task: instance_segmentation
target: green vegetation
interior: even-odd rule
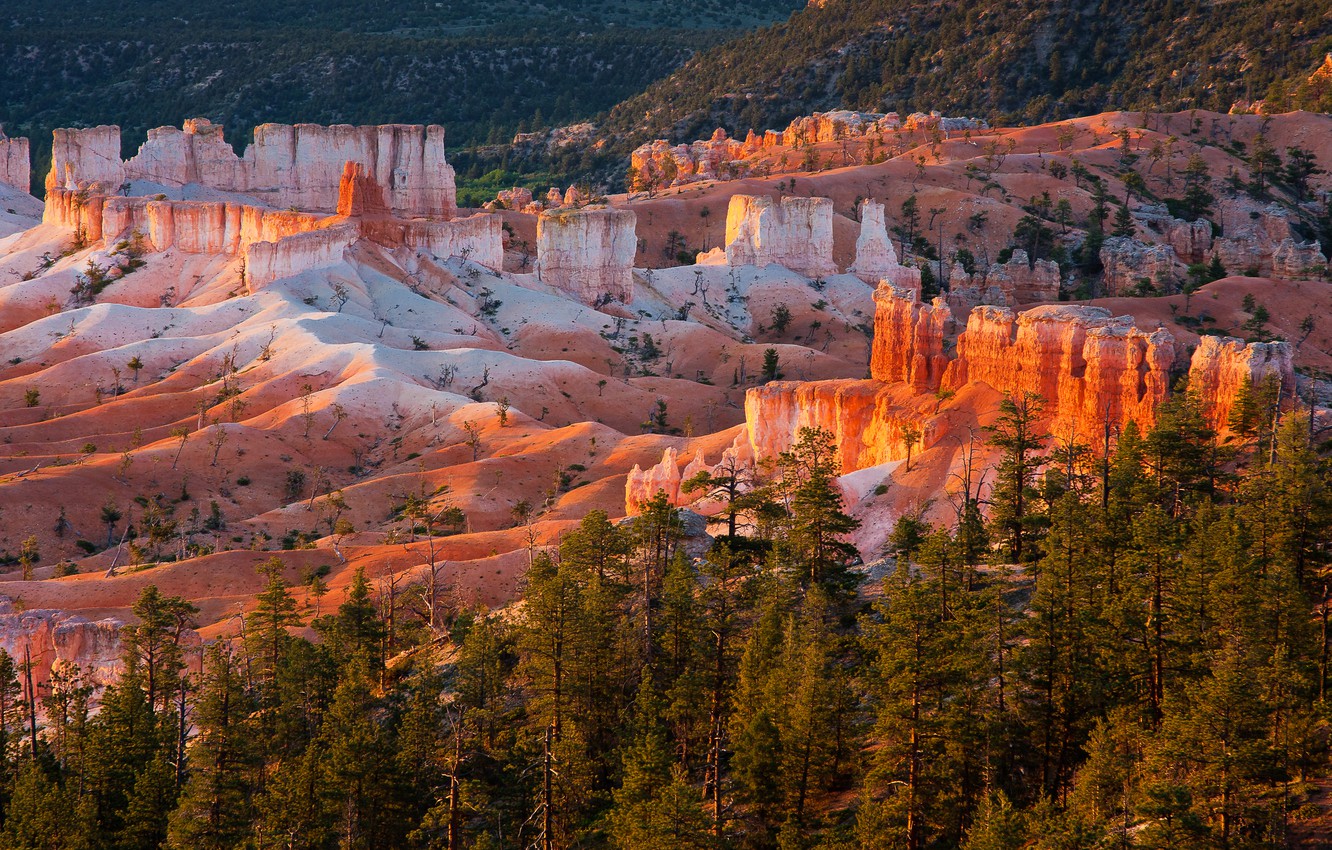
[[[699,54],[679,71],[613,110],[611,128],[638,138],[700,139],[718,125],[737,133],[782,127],[794,117],[834,108],[902,112],[938,110],[951,115],[976,115],[996,121],[1028,123],[1118,109],[1166,111],[1206,108],[1226,112],[1234,101],[1269,96],[1278,108],[1332,109],[1332,80],[1315,87],[1304,83],[1332,46],[1321,0],[1214,2],[1210,0],[1151,0],[1130,4],[982,0],[970,3],[924,3],[917,0],[871,0],[853,3],[833,1]]]
[[[0,653],[0,841],[7,847],[226,848],[805,848],[809,849],[1286,847],[1313,806],[1311,779],[1328,775],[1329,536],[1332,532],[1332,466],[1313,449],[1301,414],[1273,427],[1274,386],[1241,398],[1229,424],[1238,437],[1219,447],[1187,393],[1170,400],[1146,434],[1130,424],[1106,456],[1043,434],[1035,397],[1008,400],[987,438],[1002,453],[985,522],[976,480],[959,481],[956,523],[945,529],[908,515],[895,525],[883,578],[870,586],[844,536],[858,524],[843,511],[831,434],[806,428],[772,475],[722,469],[691,482],[722,502],[717,543],[699,559],[684,554],[684,521],[660,493],[628,526],[594,510],[551,551],[533,551],[522,607],[502,616],[440,603],[435,564],[423,580],[376,587],[358,570],[337,604],[323,601],[327,566],[307,570],[303,605],[278,557],[259,566],[265,583],[237,641],[207,647],[199,676],[180,636],[198,612],[188,602],[145,588],[124,639],[124,675],[89,713],[90,688],[74,670],[58,673],[44,693],[40,735],[19,663]],[[309,625],[315,642],[290,632]]]

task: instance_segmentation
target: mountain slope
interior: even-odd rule
[[[794,14],[789,21],[750,33],[695,57],[676,73],[611,111],[612,128],[641,137],[694,138],[720,124],[736,132],[782,126],[797,115],[840,107],[872,111],[939,111],[998,119],[1046,120],[1115,109],[1177,110],[1202,107],[1224,111],[1237,99],[1263,97],[1274,83],[1306,78],[1332,46],[1332,8],[1323,0],[1232,0],[1144,0],[1130,4],[983,0],[967,3],[908,0],[832,0]]]

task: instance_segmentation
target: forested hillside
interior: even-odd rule
[[[130,153],[150,129],[200,114],[225,124],[234,145],[247,141],[251,127],[262,122],[364,123],[411,122],[446,124],[453,146],[486,140],[505,141],[520,127],[585,119],[636,93],[675,68],[699,47],[715,44],[745,29],[788,15],[799,0],[689,0],[685,2],[548,0],[544,3],[399,0],[378,3],[234,0],[183,6],[166,0],[126,3],[113,0],[52,0],[48,2],[7,4],[0,34],[0,123],[10,135],[29,135],[40,150],[48,146],[52,127],[121,124]],[[42,174],[47,160],[39,152],[35,171]]]
[[[835,108],[905,112],[934,110],[1026,124],[1119,109],[1178,110],[1204,108],[1226,111],[1236,99],[1261,99],[1275,83],[1296,83],[1316,69],[1332,46],[1332,9],[1323,0],[1146,0],[1130,3],[1019,0],[941,3],[912,0],[833,0],[797,13],[788,21],[751,33],[695,57],[678,72],[614,109],[611,125],[638,138],[695,139],[722,125],[737,133],[785,126],[792,117]],[[1301,105],[1323,111],[1332,108],[1331,89]]]
[[[681,520],[662,496],[628,527],[594,511],[553,550],[534,549],[523,604],[500,615],[452,606],[432,581],[407,588],[358,576],[341,598],[325,598],[318,571],[296,578],[276,557],[260,567],[268,582],[234,644],[208,648],[201,677],[185,673],[197,653],[179,641],[195,610],[148,587],[134,609],[141,623],[127,631],[126,672],[93,718],[79,680],[58,678],[45,698],[45,732],[34,738],[15,662],[0,658],[1,842],[7,847],[777,848],[1194,848],[1299,846],[1323,810],[1311,801],[1328,769],[1328,616],[1332,470],[1310,444],[1308,419],[1295,412],[1272,434],[1271,396],[1257,391],[1236,409],[1240,445],[1218,448],[1192,397],[1181,393],[1143,435],[1130,425],[1107,459],[1042,434],[1036,398],[1009,399],[986,438],[1004,451],[983,521],[977,479],[960,488],[954,529],[934,528],[906,516],[893,534],[891,559],[871,578],[852,565],[829,434],[807,429],[771,480],[747,483],[722,470],[697,481],[725,503],[714,546],[695,561],[684,554]],[[425,503],[404,508],[419,536],[439,533]],[[731,510],[756,518],[726,535]],[[288,632],[311,625],[318,643]]]

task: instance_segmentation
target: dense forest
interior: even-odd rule
[[[171,0],[49,0],[7,5],[0,37],[0,123],[8,134],[30,136],[36,147],[34,170],[39,179],[48,164],[52,128],[110,123],[122,125],[127,155],[137,148],[151,127],[179,124],[196,114],[226,124],[229,141],[242,148],[255,125],[266,122],[361,123],[413,122],[446,124],[452,146],[509,139],[517,129],[585,119],[638,92],[677,67],[696,50],[789,14],[799,0],[686,0],[670,3],[647,0],[548,0],[540,5],[507,0],[391,0],[370,4],[350,0],[275,2],[232,0],[184,6]]]
[[[965,3],[929,3],[916,0],[831,0],[698,55],[676,73],[614,109],[608,125],[635,138],[702,139],[717,125],[742,135],[749,129],[782,128],[794,117],[835,108],[902,112],[938,110],[950,115],[974,115],[1001,122],[1033,123],[1118,109],[1182,110],[1204,108],[1226,112],[1236,100],[1275,95],[1285,108],[1332,109],[1332,86],[1296,102],[1288,97],[1332,49],[1332,12],[1323,0],[1237,0],[1144,0],[1135,3],[985,0]]]
[[[630,524],[613,524],[594,511],[550,550],[534,545],[522,603],[494,612],[448,603],[440,582],[377,584],[360,573],[336,602],[312,573],[305,594],[276,557],[259,567],[268,582],[231,641],[208,644],[196,675],[197,649],[182,641],[195,611],[187,601],[145,589],[124,639],[126,675],[89,711],[90,688],[68,674],[33,695],[21,663],[0,657],[0,841],[6,848],[847,848],[1281,848],[1310,812],[1308,779],[1327,776],[1332,467],[1312,442],[1306,413],[1275,417],[1271,391],[1246,394],[1232,422],[1242,438],[1220,446],[1187,393],[1167,403],[1149,431],[1128,425],[1109,451],[1056,441],[1042,431],[1036,397],[1005,400],[999,420],[983,437],[1002,452],[1002,463],[962,482],[953,527],[932,527],[909,515],[898,522],[886,559],[864,568],[843,538],[856,524],[843,510],[830,434],[812,429],[769,470],[722,469],[696,479],[724,505],[710,549],[687,555],[681,515],[660,497]],[[407,506],[413,535],[434,536],[438,504]]]

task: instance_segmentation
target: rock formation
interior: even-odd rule
[[[124,166],[120,158],[120,128],[111,124],[84,129],[56,129],[53,133],[52,164],[47,176],[45,186],[48,196],[53,190],[62,189],[108,194],[118,192],[125,181]]]
[[[846,473],[907,457],[907,443],[904,435],[914,428],[922,436],[911,446],[914,452],[934,445],[939,436],[936,426],[907,404],[914,395],[908,387],[872,380],[844,379],[812,382],[773,382],[747,391],[745,404],[747,435],[757,457],[775,457],[795,444],[803,427],[819,427],[831,432],[838,447],[841,472]]]
[[[1209,425],[1220,432],[1226,430],[1236,403],[1245,389],[1260,386],[1270,380],[1276,383],[1282,397],[1289,400],[1294,390],[1295,384],[1292,360],[1293,350],[1289,343],[1246,343],[1241,339],[1203,336],[1191,359],[1188,388],[1198,396]]]
[[[1246,199],[1240,198],[1222,203],[1219,214],[1224,237],[1214,240],[1213,247],[1229,274],[1251,274],[1296,279],[1318,275],[1317,269],[1326,265],[1327,259],[1316,242],[1301,242],[1286,210],[1275,204],[1260,205]]]
[[[740,160],[746,153],[746,145],[728,137],[724,129],[718,128],[710,139],[672,146],[666,140],[658,140],[642,145],[631,153],[631,170],[638,188],[682,185],[703,180],[731,179],[742,175],[748,171]]]
[[[636,463],[629,473],[626,482],[626,513],[631,516],[641,513],[642,508],[656,497],[659,492],[664,492],[670,505],[677,506],[683,504],[681,500],[681,484],[683,477],[678,465],[677,450],[673,447],[667,447],[659,463],[644,470]]]
[[[615,301],[628,304],[632,299],[632,264],[637,250],[636,217],[632,211],[609,208],[587,208],[541,213],[537,221],[538,273],[541,280],[589,305],[597,305]]]
[[[785,197],[778,203],[768,196],[737,195],[731,197],[727,215],[726,232],[726,255],[728,264],[735,266],[745,265],[764,266],[776,263],[811,279],[834,274],[832,227],[833,206],[831,199],[810,197]]]
[[[340,262],[346,251],[359,237],[358,229],[352,223],[300,233],[274,241],[260,241],[248,245],[245,254],[245,281],[248,291],[255,292],[276,280],[293,276],[307,270],[327,267]]]
[[[1155,409],[1169,390],[1169,372],[1175,356],[1172,336],[1163,330],[1148,333],[1135,328],[1131,317],[1112,317],[1109,311],[1101,307],[1048,305],[1015,314],[1004,308],[981,307],[971,312],[965,331],[958,337],[956,357],[943,379],[947,387],[958,388],[971,381],[982,381],[1003,394],[1016,396],[1029,391],[1044,400],[1045,412],[1058,432],[1072,427],[1084,436],[1107,420],[1119,426],[1133,419],[1145,428],[1153,422]]]
[[[944,339],[951,332],[952,313],[942,299],[935,299],[931,305],[922,304],[916,291],[895,286],[886,282],[875,291],[874,297],[876,304],[871,367],[873,379],[887,383],[905,382],[917,393],[933,392],[938,389],[949,360],[944,351]]]
[[[138,197],[107,196],[80,191],[53,189],[48,191],[42,222],[81,231],[89,242],[104,240],[109,244],[130,237],[135,230],[142,235],[146,250],[160,252],[174,247],[186,253],[238,255],[252,242],[271,241],[316,228],[322,217],[313,214],[274,210],[257,206],[217,202],[161,201]]]
[[[116,619],[105,619],[94,622],[83,617],[56,610],[42,609],[15,611],[9,599],[0,597],[0,647],[19,664],[29,657],[33,665],[34,684],[40,688],[50,681],[52,672],[71,672],[77,666],[85,683],[101,688],[114,682],[124,667],[121,662],[121,633],[124,623]]]
[[[873,200],[864,200],[860,209],[861,228],[856,244],[855,261],[846,271],[856,275],[866,282],[876,284],[880,281],[886,281],[900,288],[912,289],[919,293],[921,286],[921,273],[919,269],[905,267],[899,264],[893,244],[887,233],[883,205]]]
[[[990,266],[986,280],[988,285],[998,287],[1005,295],[1010,305],[1050,302],[1058,300],[1061,278],[1058,264],[1049,260],[1031,260],[1024,249],[1015,249],[1007,263],[997,263]]]
[[[1271,259],[1271,273],[1273,277],[1292,280],[1309,279],[1320,279],[1324,276],[1328,262],[1317,241],[1301,242],[1289,238],[1282,241],[1273,251]]]
[[[233,203],[153,200],[140,197],[109,196],[55,188],[48,192],[42,221],[80,232],[88,242],[104,241],[108,246],[135,237],[146,252],[179,251],[183,253],[245,257],[247,283],[252,290],[283,277],[338,262],[349,245],[362,237],[387,248],[407,247],[445,258],[460,257],[494,270],[503,267],[502,228],[497,216],[483,214],[447,221],[394,218],[387,209],[386,192],[360,163],[346,162],[340,185],[338,206],[341,218]]]
[[[1175,252],[1167,245],[1149,245],[1132,238],[1120,237],[1110,237],[1105,240],[1099,254],[1104,270],[1102,289],[1105,296],[1129,295],[1144,279],[1154,287],[1164,289],[1173,285],[1175,277]]]
[[[26,193],[30,191],[30,159],[29,142],[27,138],[9,138],[0,130],[0,182]]]
[[[336,210],[344,164],[354,160],[385,190],[388,209],[402,217],[451,218],[456,212],[454,171],[445,158],[444,129],[436,125],[329,126],[264,124],[255,129],[253,142],[239,158],[223,139],[222,128],[203,119],[192,119],[182,129],[157,127],[132,159],[120,162],[120,129],[111,125],[84,130],[56,130],[47,187],[115,193],[124,182],[141,181],[165,188],[196,184],[219,190],[253,195],[273,207],[328,212]]]

